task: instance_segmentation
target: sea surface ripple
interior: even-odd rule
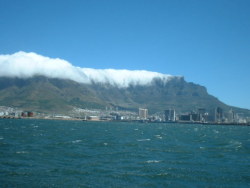
[[[71,121],[10,119],[0,119],[0,187],[238,187],[250,187],[250,127],[244,126],[193,125],[182,124],[146,123],[92,122]]]

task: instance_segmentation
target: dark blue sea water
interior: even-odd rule
[[[61,121],[49,120],[2,120],[0,122],[0,187],[126,187],[250,187],[250,127],[242,126],[191,125],[179,124],[151,124],[104,122]]]

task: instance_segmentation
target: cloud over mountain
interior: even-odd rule
[[[10,55],[0,55],[0,77],[9,77],[28,78],[39,75],[48,77],[52,78],[69,79],[81,83],[89,83],[93,82],[102,83],[107,83],[121,87],[126,87],[131,84],[136,85],[145,85],[150,84],[153,80],[157,78],[162,80],[166,82],[174,76],[159,73],[142,70],[130,70],[100,69],[84,68],[73,66],[72,64],[65,60],[57,58],[51,58],[47,57],[31,52],[29,53],[21,51]]]

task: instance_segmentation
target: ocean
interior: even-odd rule
[[[113,122],[93,122],[25,119],[0,119],[0,187],[96,187],[100,188],[115,187],[207,187],[250,187],[250,127],[244,126],[233,126],[184,124]]]

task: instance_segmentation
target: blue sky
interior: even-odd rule
[[[177,0],[173,1],[163,0],[55,0],[0,0],[0,54],[10,54],[20,51],[33,52],[53,58],[57,57],[67,60],[76,66],[102,69],[106,68],[154,71],[174,75],[183,75],[187,81],[197,83],[207,87],[209,93],[217,97],[227,104],[250,109],[250,80],[249,76],[250,66],[250,0]]]

